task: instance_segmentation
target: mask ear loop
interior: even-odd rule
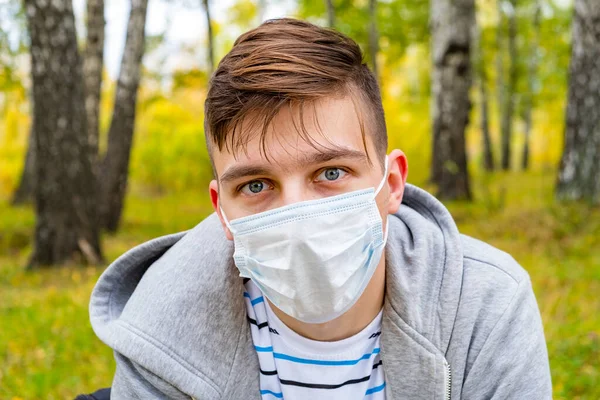
[[[386,219],[386,224],[384,236],[383,241],[383,245],[384,247],[387,243],[388,236],[389,230],[389,225],[390,221],[388,216]]]
[[[385,165],[384,170],[383,178],[382,179],[374,194],[376,197],[383,187],[387,179],[388,169],[388,157],[386,154],[384,164]]]
[[[220,205],[219,204],[219,208],[221,212],[221,214],[225,223],[227,227],[231,232],[233,234],[234,232],[234,230],[231,226],[228,220],[224,211]]]
[[[374,199],[383,187],[387,179],[388,169],[388,157],[386,154],[384,164],[385,165],[383,178],[382,179],[377,189],[374,194]],[[383,246],[386,246],[389,230],[389,218],[386,218],[386,224],[383,241]]]

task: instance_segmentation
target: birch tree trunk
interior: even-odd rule
[[[335,9],[333,4],[333,0],[325,0],[327,9],[328,21],[328,26],[331,28],[335,28]]]
[[[538,0],[534,0],[533,35],[528,63],[527,74],[527,93],[524,100],[524,142],[521,161],[521,166],[523,170],[527,170],[529,166],[529,146],[532,127],[532,116],[534,104],[535,90],[535,77],[537,72],[537,68],[539,47],[539,37],[541,14],[541,8]]]
[[[214,51],[214,40],[212,26],[212,17],[211,19],[209,0],[202,0],[205,8],[205,12],[207,27],[208,51],[208,59],[207,59],[210,75],[214,70],[215,66]]]
[[[504,68],[505,46],[505,33],[504,26],[505,22],[504,13],[502,6],[503,0],[496,0],[498,21],[497,21],[495,42],[496,46],[496,57],[495,61],[496,67],[496,103],[498,119],[499,135],[500,138],[502,135],[501,122],[503,118],[505,99],[505,73]]]
[[[443,199],[471,199],[465,141],[465,131],[468,124],[470,107],[469,91],[471,86],[471,31],[475,22],[475,9],[474,0],[432,0],[430,8],[432,35],[432,105],[433,137],[432,180],[438,187],[438,196]]]
[[[600,39],[600,3],[596,0],[575,0],[572,30],[572,46],[569,73],[569,85],[566,114],[565,135],[565,144],[558,175],[557,194],[558,198],[573,200],[584,199],[596,203],[600,203]]]
[[[102,178],[101,182],[102,192],[101,212],[102,218],[102,225],[110,232],[116,231],[119,224],[127,188],[129,163],[134,131],[138,88],[141,74],[141,63],[144,51],[145,27],[148,0],[132,0],[125,46],[116,90],[113,116],[109,130],[107,151],[102,164]]]
[[[86,260],[91,263],[98,263],[102,260],[99,237],[99,229],[96,211],[96,185],[89,156],[90,150],[87,133],[81,60],[78,52],[72,4],[70,0],[39,1],[24,0],[31,41],[30,49],[33,96],[33,122],[35,154],[35,198],[36,222],[33,253],[28,268]]]
[[[87,0],[87,39],[83,62],[83,70],[86,93],[85,104],[87,118],[88,134],[91,150],[92,164],[95,170],[97,166],[98,150],[99,124],[99,110],[101,94],[103,63],[104,33],[105,24],[104,11],[104,0]]]
[[[377,0],[369,0],[369,14],[370,18],[369,39],[369,51],[372,64],[373,73],[380,84],[379,70],[377,60],[377,55],[379,51],[379,36],[377,26]]]
[[[490,171],[494,171],[494,161],[490,134],[489,125],[489,106],[487,84],[487,76],[483,56],[483,47],[481,43],[481,31],[479,25],[475,19],[473,34],[473,62],[477,77],[477,84],[479,93],[480,107],[480,127],[482,135],[483,163],[485,170]]]
[[[503,97],[504,102],[501,118],[501,141],[502,145],[501,154],[501,166],[503,170],[509,170],[511,166],[511,149],[512,139],[513,117],[515,106],[515,93],[517,77],[517,55],[516,40],[517,32],[516,9],[516,0],[509,0],[511,11],[508,15],[508,42],[509,64],[509,74],[508,78],[507,89]]]
[[[91,148],[90,155],[92,162],[93,169],[96,169],[98,146],[99,109],[102,77],[103,61],[104,31],[105,22],[104,15],[104,0],[87,0],[87,36],[86,49],[83,56],[83,71],[86,93],[85,103],[87,119],[88,135]],[[11,203],[15,205],[25,203],[33,199],[35,153],[33,136],[35,132],[31,129],[24,167],[18,187],[13,196]]]

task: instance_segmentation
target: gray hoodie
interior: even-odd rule
[[[550,399],[552,390],[547,352],[541,319],[528,274],[509,255],[475,239],[460,234],[450,214],[442,204],[423,190],[408,184],[398,213],[389,217],[390,228],[386,251],[386,291],[382,326],[381,349],[388,399]],[[91,323],[99,338],[114,349],[117,367],[112,387],[112,399],[259,399],[259,365],[252,341],[244,303],[242,280],[232,260],[233,244],[226,239],[217,216],[213,214],[189,231],[157,238],[132,249],[115,261],[101,276],[92,294],[90,306]]]

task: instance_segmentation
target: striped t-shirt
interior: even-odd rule
[[[258,287],[250,280],[245,280],[245,298],[253,342],[258,355],[260,370],[260,392],[264,400],[285,399],[289,400],[320,399],[335,400],[340,399],[349,400],[356,399],[385,400],[385,382],[379,346],[380,341],[382,312],[377,316],[367,327],[357,334],[349,338],[333,342],[324,342],[311,340],[301,336],[289,328],[275,315]]]

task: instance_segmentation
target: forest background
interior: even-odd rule
[[[378,68],[391,148],[400,148],[407,154],[410,167],[409,182],[435,192],[437,187],[430,182],[432,158],[430,1],[421,0],[392,0],[380,1],[354,0],[333,1],[333,14],[324,0],[268,1],[234,0],[214,3],[210,34],[201,32],[195,40],[179,41],[171,36],[171,28],[184,13],[191,30],[207,30],[204,2],[197,0],[149,1],[149,15],[161,8],[164,22],[146,26],[146,46],[135,116],[135,131],[129,167],[129,181],[122,218],[115,232],[101,234],[105,262],[96,267],[72,262],[60,268],[25,269],[34,247],[35,209],[31,202],[12,204],[25,164],[31,124],[31,108],[27,21],[21,1],[0,1],[0,399],[62,399],[110,385],[114,369],[113,353],[94,336],[88,320],[88,302],[93,285],[106,266],[126,250],[153,237],[192,228],[213,210],[206,192],[212,173],[204,142],[203,103],[212,66],[229,50],[237,35],[269,17],[296,16],[323,25],[331,25],[357,40],[365,50],[367,63]],[[550,355],[555,399],[600,399],[600,208],[585,202],[557,202],[555,188],[564,139],[573,6],[569,0],[476,0],[476,25],[472,26],[473,70],[470,117],[465,136],[472,201],[445,201],[461,230],[512,254],[530,273],[541,311]],[[123,47],[129,4],[120,0],[107,0],[107,30],[122,22],[121,35],[107,35],[100,110],[98,147],[101,155],[106,151],[115,98],[118,63],[115,49]],[[512,160],[504,169],[501,165],[502,119],[510,120]],[[75,1],[79,46],[85,47],[85,5]],[[486,163],[482,118],[485,103],[494,169]],[[526,142],[529,146],[526,166],[522,156]],[[512,99],[512,110],[505,108],[507,95]],[[373,51],[373,26],[377,45]]]

